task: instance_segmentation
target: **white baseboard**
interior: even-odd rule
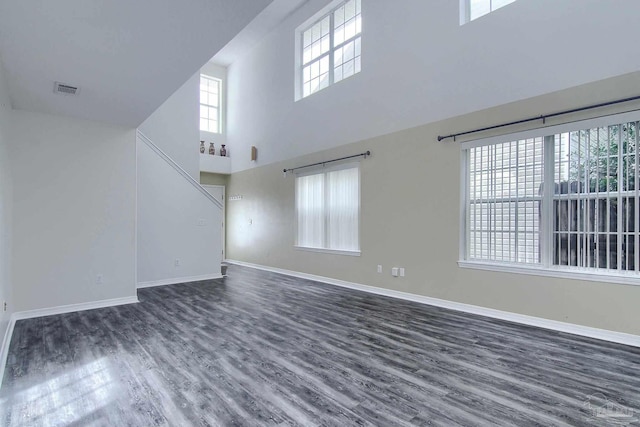
[[[73,304],[61,306],[39,309],[17,312],[11,315],[12,320],[20,320],[39,317],[61,314],[80,311],[102,308],[134,303],[139,303],[137,296],[132,296],[130,297],[126,297],[103,300],[84,303]]]
[[[136,285],[138,289],[143,288],[175,284],[207,280],[219,279],[224,277],[218,273],[217,274],[213,274],[197,276],[174,278],[152,281],[140,282]]]
[[[640,336],[631,334],[601,329],[526,315],[462,303],[376,287],[315,275],[277,268],[233,260],[225,260],[229,263],[282,274],[295,277],[312,280],[346,288],[358,290],[374,294],[386,296],[444,308],[488,317],[536,327],[617,343],[633,346],[640,347]]]
[[[0,351],[0,386],[1,386],[8,356],[9,348],[16,321],[33,318],[74,312],[102,308],[134,303],[139,303],[137,296],[117,298],[91,302],[74,304],[26,311],[16,312],[11,315],[9,324],[4,337]]]

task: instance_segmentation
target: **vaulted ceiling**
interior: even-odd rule
[[[13,108],[39,112],[66,115],[131,127],[139,125],[169,96],[259,14],[273,0],[31,0],[0,0],[0,57],[3,62]],[[53,88],[56,81],[81,88],[77,96],[55,95]]]

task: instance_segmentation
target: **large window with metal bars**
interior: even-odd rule
[[[464,256],[466,260],[491,263],[520,264],[550,268],[627,274],[640,272],[639,256],[640,218],[638,137],[639,121],[628,121],[623,123],[547,134],[542,129],[537,136],[487,144],[472,145],[463,149],[464,185]]]

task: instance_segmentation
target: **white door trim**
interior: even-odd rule
[[[205,189],[210,188],[222,189],[222,200],[220,200],[222,207],[222,231],[221,235],[222,243],[222,260],[224,261],[226,258],[226,185],[202,185]]]

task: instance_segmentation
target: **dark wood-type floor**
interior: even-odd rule
[[[18,426],[295,425],[367,425],[390,426],[415,425],[469,426],[486,425],[617,425],[613,421],[637,425],[640,414],[640,349],[612,344],[373,295],[232,265],[225,279],[139,290],[138,304],[19,321],[15,328],[0,396],[2,425]]]

